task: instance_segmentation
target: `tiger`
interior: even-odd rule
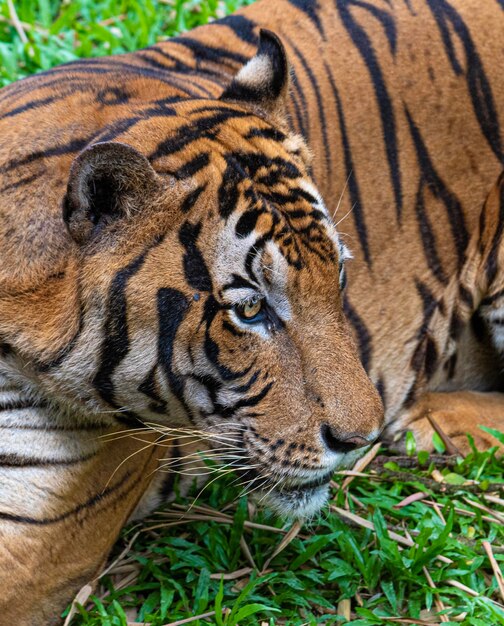
[[[379,437],[401,450],[406,431],[412,431],[420,448],[432,449],[433,427],[464,453],[470,434],[478,447],[497,445],[487,428],[504,430],[502,367],[504,344],[504,197],[502,123],[504,116],[503,47],[504,5],[498,0],[260,0],[232,15],[137,52],[65,64],[5,87],[0,93],[0,569],[3,583],[0,623],[34,626],[59,623],[59,615],[76,591],[98,575],[123,525],[173,497],[176,470],[191,462],[195,468],[206,445],[279,514],[302,518],[314,515],[328,498],[328,484],[336,468],[349,466]]]

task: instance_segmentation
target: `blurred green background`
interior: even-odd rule
[[[250,4],[251,0],[16,0],[0,0],[0,86],[34,73],[81,57],[100,56],[131,51],[151,45],[161,40],[228,14],[246,4]]]

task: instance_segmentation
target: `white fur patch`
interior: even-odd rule
[[[12,378],[0,372],[0,407],[16,403],[22,405],[27,404],[27,408],[0,410],[0,454],[10,460],[5,464],[0,463],[0,508],[4,513],[42,518],[46,515],[51,515],[55,501],[48,497],[49,492],[64,492],[75,468],[72,461],[89,457],[97,451],[99,443],[97,436],[101,433],[92,431],[86,432],[85,437],[77,437],[74,430],[58,430],[62,426],[69,427],[66,417],[58,414],[50,408],[30,406],[30,403],[36,404],[32,397],[16,384]],[[30,466],[31,460],[60,463],[71,462],[68,466],[62,465],[54,465]],[[77,419],[74,427],[79,428]]]
[[[489,325],[493,343],[496,349],[500,354],[504,353],[504,298],[500,298],[492,307],[482,307],[482,313]]]
[[[255,498],[267,506],[282,517],[293,519],[309,519],[315,516],[324,506],[327,503],[329,495],[329,485],[323,485],[305,494],[301,493],[295,496],[287,493],[272,492],[261,499],[261,493]]]
[[[267,55],[260,55],[254,57],[244,65],[238,73],[235,79],[238,83],[253,90],[259,90],[265,85],[269,84],[271,81],[273,70],[271,62]]]
[[[342,263],[352,258],[352,254],[342,241],[337,230],[337,228],[320,194],[314,185],[304,179],[300,184],[301,189],[302,188],[316,199],[316,204],[313,205],[315,209],[321,210],[326,218],[326,223],[325,223],[329,237],[330,237],[338,250],[340,263]]]

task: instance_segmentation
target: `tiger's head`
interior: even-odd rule
[[[62,213],[73,242],[72,265],[80,320],[73,336],[45,367],[42,380],[49,395],[101,417],[111,415],[214,433],[221,449],[227,436],[234,446],[221,455],[240,470],[253,487],[269,493],[268,504],[288,515],[308,515],[318,510],[327,497],[329,479],[336,467],[348,465],[380,432],[384,415],[380,400],[361,364],[343,314],[342,299],[347,253],[310,174],[310,155],[302,139],[288,131],[285,109],[289,73],[283,47],[274,34],[262,30],[257,54],[242,68],[219,100],[185,100],[163,103],[162,111],[113,142],[96,143],[83,151],[72,164]]]

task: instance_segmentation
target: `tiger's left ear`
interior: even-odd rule
[[[221,96],[220,100],[236,101],[264,113],[275,122],[281,125],[286,124],[286,105],[289,83],[289,68],[284,47],[278,36],[269,30],[261,29],[260,34],[259,46],[256,54],[242,67]]]

